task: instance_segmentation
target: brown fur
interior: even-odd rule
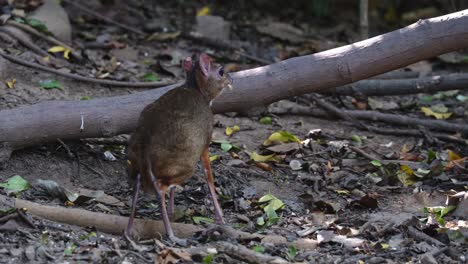
[[[145,174],[141,160],[146,160],[151,163],[150,168],[158,183],[164,192],[170,185],[179,185],[193,175],[195,166],[203,151],[210,144],[213,125],[213,115],[209,105],[210,101],[219,94],[222,89],[229,83],[228,78],[219,74],[220,66],[212,63],[208,56],[202,55],[188,73],[187,79],[185,84],[166,93],[156,101],[146,107],[142,112],[135,132],[131,137],[129,146],[130,176],[133,180],[142,169],[141,182],[145,191],[153,191],[150,175]]]

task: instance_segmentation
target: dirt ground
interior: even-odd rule
[[[468,232],[466,200],[459,200],[458,213],[444,215],[444,223],[437,222],[435,214],[428,213],[424,208],[446,206],[447,197],[465,191],[468,181],[466,163],[440,174],[421,179],[411,186],[404,186],[397,176],[403,163],[375,164],[352,148],[358,148],[383,160],[404,160],[404,154],[414,154],[422,159],[407,159],[409,165],[431,170],[428,163],[422,164],[430,149],[437,152],[441,161],[448,162],[447,153],[452,150],[462,157],[468,156],[468,147],[447,142],[429,143],[423,138],[402,137],[377,134],[360,130],[349,122],[294,115],[277,115],[269,114],[248,116],[234,113],[215,115],[214,141],[210,146],[210,156],[218,156],[212,163],[217,189],[228,226],[247,232],[282,236],[289,242],[301,239],[311,242],[294,245],[264,241],[256,239],[241,241],[224,237],[222,241],[253,250],[265,256],[277,257],[290,262],[319,263],[466,263],[468,257],[467,236]],[[127,180],[127,146],[119,144],[100,144],[85,140],[78,142],[51,143],[15,151],[0,169],[0,183],[18,174],[33,186],[18,196],[23,199],[46,205],[63,206],[114,215],[129,216],[133,188]],[[137,246],[131,244],[121,236],[102,232],[91,226],[81,227],[60,223],[29,215],[34,227],[18,220],[14,227],[0,224],[0,263],[73,263],[77,262],[112,263],[256,263],[238,251],[223,249],[215,238],[202,239],[195,237],[191,239],[192,246],[183,247],[175,245],[163,237],[137,242]],[[51,100],[79,100],[84,97],[97,98],[134,93],[145,89],[113,88],[80,82],[27,68],[2,59],[2,80],[18,79],[14,89],[0,88],[0,110]],[[176,222],[194,224],[194,216],[213,218],[212,206],[202,169],[199,163],[195,175],[182,187],[177,189],[176,204]],[[73,192],[82,188],[101,191],[124,204],[117,206],[92,199],[80,204],[68,203],[55,197],[41,189],[37,180],[51,180]],[[275,131],[286,131],[302,140],[301,146],[282,153],[279,161],[260,163],[251,160],[251,153],[271,154],[262,143]],[[146,193],[140,200],[137,214],[138,218],[161,220],[155,196]],[[269,193],[285,204],[276,211],[278,218],[270,223],[260,199]],[[159,54],[162,47],[128,40],[129,46],[153,54]],[[37,83],[49,79],[57,79],[62,85],[62,89],[45,89],[38,87]],[[291,98],[277,103],[273,107],[291,103],[305,105],[303,98]],[[226,140],[239,149],[225,152],[221,149],[220,140]],[[239,126],[240,130],[228,137],[225,132],[227,127]],[[263,124],[258,121],[264,115],[272,118],[272,124]],[[217,248],[217,252],[206,253],[202,247]],[[291,161],[300,162],[301,167],[292,169]],[[115,160],[104,157],[106,152],[111,152]],[[106,51],[98,51],[100,61]],[[466,123],[466,115],[456,119]],[[20,57],[27,58],[31,55],[26,51]],[[6,191],[0,188],[0,194],[6,195]]]

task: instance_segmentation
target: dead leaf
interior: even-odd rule
[[[468,61],[468,57],[460,52],[454,51],[456,52],[445,53],[441,55],[437,56],[440,60],[446,63],[456,64],[467,63]]]
[[[292,151],[296,151],[300,149],[302,145],[296,142],[290,142],[292,143],[281,144],[269,147],[267,149],[273,152],[282,154],[291,152]]]
[[[425,107],[421,107],[421,111],[427,116],[431,116],[435,117],[435,118],[440,120],[441,119],[447,119],[453,114],[451,113],[440,113],[434,112],[431,108]]]
[[[263,162],[276,161],[276,154],[266,155],[261,155],[256,152],[252,152],[250,156],[250,158],[256,162]]]
[[[239,131],[240,131],[240,127],[236,125],[231,128],[230,126],[228,126],[226,127],[225,134],[228,136],[230,136],[235,133]]]
[[[69,54],[70,56],[71,50],[65,47],[61,46],[54,46],[50,48],[49,48],[48,52],[53,53],[58,53],[63,52],[63,57],[68,60],[69,58],[70,60]]]
[[[386,101],[374,99],[370,97],[368,99],[368,104],[372,110],[395,110],[400,108],[398,104],[396,102],[387,100]]]
[[[451,150],[449,150],[448,153],[449,161],[458,160],[462,159],[462,157],[453,151]]]
[[[157,261],[154,263],[167,264],[171,264],[183,262],[192,262],[191,255],[187,252],[175,249],[166,248],[164,249],[158,253],[157,257]]]
[[[104,204],[121,207],[127,206],[125,204],[118,199],[110,195],[106,194],[103,192],[101,195],[94,199],[97,201]],[[83,195],[91,197],[97,192],[102,192],[100,191],[91,190],[83,188],[79,188],[78,193],[81,195]]]
[[[266,171],[271,172],[272,170],[271,166],[269,164],[262,162],[255,162],[255,165],[259,168]]]
[[[264,147],[265,146],[269,146],[276,143],[298,142],[299,144],[300,140],[300,139],[294,135],[289,132],[285,131],[279,131],[272,133],[268,138],[268,139],[263,142]]]
[[[15,84],[16,84],[16,79],[9,79],[11,80],[7,80],[6,83],[7,87],[11,89],[13,89]]]
[[[375,198],[368,195],[364,195],[366,196],[362,197],[359,199],[351,202],[351,206],[355,205],[359,205],[364,208],[369,209],[374,209],[378,208],[378,203],[376,199]]]
[[[205,16],[210,14],[211,12],[209,6],[205,6],[201,8],[197,11],[196,17],[197,16]]]

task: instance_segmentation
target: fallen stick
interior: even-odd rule
[[[422,78],[383,80],[364,80],[352,84],[329,89],[319,93],[326,94],[349,95],[363,94],[369,96],[401,95],[424,93],[432,93],[442,91],[462,89],[468,89],[468,74],[464,73],[456,73],[458,74],[440,75]]]
[[[7,197],[0,194],[0,204],[15,208],[26,208],[27,212],[35,216],[62,223],[84,227],[93,226],[101,232],[117,235],[122,235],[128,223],[128,218],[120,216],[93,212],[81,209],[58,207],[60,206],[48,206],[20,199]],[[231,232],[231,237],[240,240],[251,240],[256,239],[275,244],[280,244],[293,245],[299,248],[306,249],[316,248],[317,244],[316,240],[306,239],[299,239],[290,243],[282,236],[254,234],[236,230],[228,227],[220,229],[225,229]],[[160,237],[166,232],[162,221],[136,219],[132,230],[132,234],[141,239],[151,239],[156,237]],[[171,223],[171,224],[176,235],[183,238],[190,238],[197,232],[205,229],[195,225],[179,223]]]
[[[395,124],[403,126],[421,126],[433,130],[457,133],[468,133],[468,125],[459,123],[453,123],[441,120],[433,120],[416,118],[393,114],[388,114],[375,111],[353,110],[340,110],[344,113],[354,118],[361,120],[377,121],[391,124]],[[334,116],[322,110],[298,105],[291,105],[286,107],[273,107],[269,110],[272,114],[281,115],[290,114],[311,116],[318,117],[324,117],[329,118]]]
[[[128,222],[128,218],[120,216],[93,212],[81,209],[71,208],[66,208],[58,206],[53,206],[43,205],[25,200],[10,198],[0,195],[0,204],[6,204],[15,208],[26,208],[27,212],[35,216],[62,223],[84,227],[89,226],[94,226],[98,231],[116,235],[122,235]],[[135,219],[133,230],[134,235],[142,239],[150,239],[156,237],[160,237],[166,232],[162,221]],[[201,227],[193,225],[180,223],[171,223],[176,235],[185,238],[189,238],[196,232],[203,230]]]

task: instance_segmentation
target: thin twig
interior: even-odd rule
[[[438,240],[434,238],[433,238],[426,234],[422,232],[411,226],[409,226],[408,229],[408,234],[412,237],[416,239],[424,241],[430,244],[432,244],[441,247],[441,246],[445,246],[445,244]]]
[[[219,49],[228,50],[232,50],[237,54],[250,60],[261,64],[264,65],[268,65],[273,63],[274,62],[268,60],[251,55],[241,51],[241,46],[239,45],[235,45],[230,42],[225,41],[220,39],[214,39],[203,36],[199,33],[191,32],[191,33],[181,35],[185,38],[189,39],[193,41],[196,41],[202,44]]]
[[[429,129],[457,133],[468,133],[468,125],[461,123],[454,123],[441,120],[437,120],[425,118],[417,118],[405,116],[403,115],[383,113],[375,111],[351,110],[340,110],[357,119],[375,121],[406,126],[421,126]],[[304,115],[309,116],[330,118],[332,116],[326,112],[320,109],[307,107],[299,105],[292,106],[289,106],[285,108],[271,108],[270,110],[273,114],[282,115],[289,114]]]
[[[147,34],[139,30],[129,26],[116,21],[107,17],[103,16],[100,14],[86,7],[81,5],[74,1],[66,0],[62,1],[78,9],[83,12],[87,13],[101,20],[119,27],[142,36],[147,36]]]
[[[360,81],[355,83],[321,91],[317,93],[326,94],[333,94],[354,96],[358,94],[369,96],[403,95],[425,93],[433,93],[441,91],[456,90],[464,90],[468,89],[468,73],[452,73],[454,74],[440,75],[436,75],[422,78],[394,79],[369,79]]]
[[[342,111],[336,107],[329,103],[324,101],[319,98],[314,94],[308,94],[307,97],[313,101],[320,107],[324,110],[333,114],[344,120],[351,122],[353,125],[360,129],[364,130],[368,130],[368,128],[361,122],[356,119],[350,115]]]
[[[68,78],[80,81],[112,86],[114,87],[137,88],[157,88],[169,85],[174,84],[174,82],[127,82],[108,80],[97,79],[69,73],[64,72],[41,65],[35,63],[29,62],[14,56],[6,54],[1,48],[0,50],[0,56],[13,62],[24,66],[36,69],[55,74]]]
[[[16,22],[16,21],[9,20],[6,24],[9,25],[13,26],[29,33],[35,36],[43,39],[55,45],[61,46],[66,48],[71,51],[72,56],[79,60],[83,60],[83,58],[79,53],[78,55],[77,51],[70,46],[63,42],[58,40],[54,37],[45,35],[38,31],[28,25]]]
[[[87,168],[89,170],[97,174],[103,178],[106,178],[106,176],[100,172],[96,170],[89,165],[85,163],[81,162],[80,163],[80,164]]]
[[[348,148],[355,152],[372,161],[373,160],[377,160],[381,162],[382,161],[381,159],[370,154],[366,152],[359,148],[351,146],[348,146]]]
[[[50,54],[32,42],[27,38],[25,38],[23,34],[18,34],[17,30],[13,30],[13,28],[9,27],[0,27],[0,31],[5,33],[14,38],[25,47],[42,56],[47,56]]]

